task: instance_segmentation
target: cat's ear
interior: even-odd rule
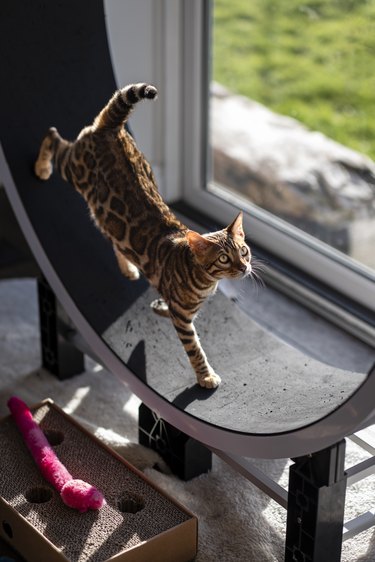
[[[242,211],[241,211],[234,220],[226,229],[232,237],[239,237],[243,239],[244,239],[245,235],[243,229],[243,215]]]
[[[207,252],[216,247],[215,242],[209,240],[203,236],[196,232],[192,230],[187,230],[186,237],[191,250],[197,256],[203,256],[207,254]]]

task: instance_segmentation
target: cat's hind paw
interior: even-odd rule
[[[47,160],[38,159],[35,164],[34,169],[36,175],[39,179],[44,180],[48,180],[52,173],[53,168],[51,162]]]
[[[206,376],[199,379],[198,382],[201,387],[209,389],[213,389],[218,387],[221,382],[221,380],[220,376],[213,372]]]

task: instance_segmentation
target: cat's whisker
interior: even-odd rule
[[[266,286],[264,281],[260,275],[258,271],[258,270],[253,267],[249,276],[254,284],[254,286],[258,288],[262,288],[262,290]]]
[[[253,268],[252,272],[251,272],[254,278],[258,281],[259,281],[264,284],[264,281],[262,277],[261,276],[262,270],[257,268]]]
[[[256,257],[252,257],[251,263],[253,268],[263,271],[262,270],[266,269],[267,265],[266,261],[263,260],[263,259]]]
[[[252,260],[251,264],[252,264],[251,276],[254,283],[260,287],[265,288],[265,283],[261,275],[264,271],[266,269],[267,265],[264,261],[259,258],[254,258],[253,256]]]

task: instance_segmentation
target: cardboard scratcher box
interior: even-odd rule
[[[186,562],[193,559],[197,550],[197,520],[193,515],[154,485],[140,472],[125,461],[66,414],[49,399],[31,409],[34,416],[61,461],[75,478],[79,478],[95,486],[103,492],[107,504],[99,510],[81,513],[64,505],[57,491],[43,479],[14,422],[10,416],[0,422],[0,535],[29,562],[104,562],[108,561],[145,562]]]

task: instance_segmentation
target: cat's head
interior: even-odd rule
[[[212,277],[218,280],[224,278],[242,278],[251,274],[251,251],[245,241],[245,237],[242,224],[243,216],[241,211],[232,223],[224,229],[219,231],[202,235],[194,231],[189,230],[186,235],[187,240],[195,259],[205,270]]]

